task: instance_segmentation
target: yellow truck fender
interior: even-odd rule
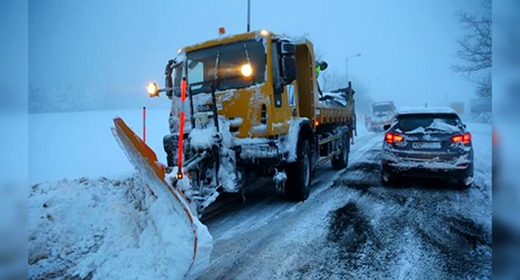
[[[311,124],[310,120],[307,118],[294,118],[289,121],[290,125],[287,137],[287,144],[286,144],[288,155],[286,159],[287,162],[295,162],[297,157],[296,152],[298,142],[302,139],[308,140],[311,147],[311,151],[313,156],[316,145],[314,134]]]

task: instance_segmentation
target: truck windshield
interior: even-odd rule
[[[217,90],[222,90],[247,87],[251,85],[263,83],[265,80],[266,56],[265,48],[262,41],[251,40],[212,47],[187,53],[187,79],[191,94],[195,94],[210,91],[211,83],[216,80],[220,80]],[[241,70],[245,64],[249,64],[252,69],[252,74],[248,77],[243,76]],[[176,85],[180,84],[181,75],[176,75]]]
[[[393,106],[390,104],[378,104],[373,106],[373,112],[384,112],[393,111]]]

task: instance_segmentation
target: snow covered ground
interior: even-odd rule
[[[31,115],[31,126],[37,135],[29,139],[33,146],[42,148],[32,150],[35,169],[31,177],[31,182],[48,178],[54,180],[33,184],[29,192],[29,278],[42,279],[76,276],[81,278],[114,279],[150,279],[195,277],[199,268],[209,261],[212,242],[205,226],[196,224],[198,237],[194,239],[192,225],[183,223],[183,212],[176,211],[165,197],[152,195],[147,186],[132,174],[132,169],[110,130],[112,117],[130,115],[129,124],[141,112],[135,111],[131,115],[124,112],[98,112]],[[155,140],[155,147],[165,133],[160,130],[155,118],[158,114],[165,126],[168,111],[161,110],[150,113],[152,123],[147,130]],[[124,175],[115,175],[109,179],[98,174],[118,172]],[[46,133],[50,132],[49,137],[40,137]],[[60,130],[51,130],[57,125]],[[65,177],[56,182],[56,177]],[[89,176],[76,176],[83,173]]]
[[[123,174],[128,177],[135,171],[114,139],[110,129],[113,124],[112,119],[117,116],[122,117],[125,121],[137,134],[142,135],[142,127],[143,123],[141,110],[119,110],[117,111],[95,111],[68,113],[31,114],[29,116],[29,178],[29,183],[33,184],[45,181],[55,181],[65,178],[72,179],[87,176],[106,176],[117,177]],[[169,109],[158,109],[152,110],[148,109],[146,122],[147,132],[147,143],[156,153],[160,159],[165,159],[165,154],[162,147],[162,137],[168,133],[168,123]]]
[[[413,278],[430,275],[434,278],[489,278],[491,274],[491,125],[469,123],[468,128],[473,134],[475,152],[475,186],[468,190],[457,190],[448,182],[436,181],[403,182],[403,186],[382,188],[379,178],[379,165],[382,133],[365,132],[363,126],[351,149],[348,169],[337,173],[328,164],[317,172],[309,199],[301,203],[290,202],[275,194],[273,187],[255,189],[245,194],[245,200],[232,198],[226,207],[204,220],[213,238],[211,262],[198,278],[205,279],[233,278],[278,279]],[[50,279],[78,275],[83,278],[111,279],[175,279],[182,276],[181,269],[171,264],[182,264],[177,253],[185,244],[169,239],[167,232],[176,230],[167,216],[151,209],[158,206],[147,193],[146,188],[138,178],[111,134],[112,118],[117,115],[123,117],[137,133],[141,131],[141,111],[125,111],[46,114],[30,115],[30,135],[29,258],[29,277],[33,279]],[[162,137],[167,131],[168,110],[149,110],[147,140],[163,162]]]

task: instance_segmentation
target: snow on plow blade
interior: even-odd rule
[[[157,161],[157,157],[153,150],[140,139],[126,124],[121,118],[114,118],[114,127],[112,127],[112,131],[116,139],[132,164],[143,181],[150,189],[157,199],[165,201],[170,208],[171,217],[166,217],[174,225],[179,236],[179,240],[174,241],[181,243],[174,246],[179,255],[183,255],[184,259],[173,265],[178,265],[179,270],[185,272],[184,276],[192,277],[199,273],[209,262],[209,257],[211,250],[211,237],[207,229],[192,213],[188,204],[183,195],[179,190],[167,183],[165,176],[165,170],[162,164]],[[161,221],[157,221],[157,223],[164,222],[165,217],[159,217]],[[186,246],[189,241],[192,245]]]

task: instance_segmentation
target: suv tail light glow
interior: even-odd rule
[[[396,143],[401,142],[404,140],[404,137],[401,135],[395,133],[389,132],[385,134],[385,141],[390,144],[392,144]]]
[[[452,136],[451,140],[455,143],[462,143],[466,145],[470,144],[471,140],[471,134],[469,133],[465,133],[461,135],[456,135]]]

